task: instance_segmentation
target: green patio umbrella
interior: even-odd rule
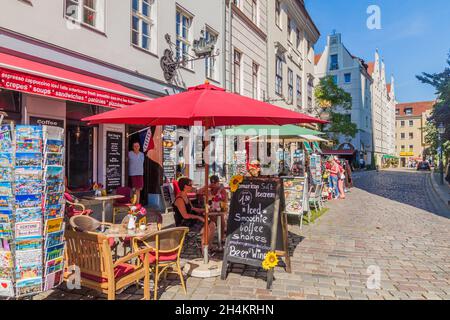
[[[244,125],[231,128],[225,130],[225,135],[230,136],[266,136],[277,135],[284,138],[289,137],[297,137],[301,135],[320,135],[324,134],[322,132],[298,126],[294,125],[286,125],[282,126],[270,125]]]

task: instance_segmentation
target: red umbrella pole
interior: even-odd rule
[[[208,264],[209,260],[208,250],[209,226],[208,215],[209,217],[209,207],[208,203],[209,197],[209,164],[210,158],[209,149],[208,149],[210,141],[209,142],[209,137],[205,136],[208,134],[209,126],[205,125],[204,128],[205,132],[204,136],[205,142],[205,151],[208,151],[205,155],[205,212],[205,217],[204,230],[203,234],[204,238],[203,244],[204,242],[203,250],[204,260],[204,264]]]

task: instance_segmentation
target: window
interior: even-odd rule
[[[302,79],[301,77],[297,75],[296,91],[297,101],[297,106],[300,107],[301,107],[302,103],[302,95],[301,91],[302,85]]]
[[[252,98],[255,99],[259,99],[258,89],[259,87],[259,66],[257,63],[253,62],[252,67]]]
[[[333,81],[337,86],[338,82],[338,76],[337,75],[333,75],[332,77],[333,79]]]
[[[292,22],[290,17],[288,17],[287,20],[287,35],[288,41],[292,43],[292,30],[293,32],[292,26]]]
[[[205,67],[206,77],[215,80],[216,78],[216,57],[206,57],[205,60]],[[210,29],[206,28],[204,36],[206,41],[209,42],[213,40],[218,38],[218,35],[212,31]]]
[[[409,139],[413,139],[414,137],[414,136],[413,132],[410,132],[409,135]]]
[[[310,109],[312,108],[312,104],[313,88],[313,78],[310,78],[308,81],[308,89],[307,87],[308,93],[307,91],[308,97],[308,109]]]
[[[66,17],[85,25],[92,27],[101,31],[104,31],[105,5],[105,0],[65,0],[65,15]]]
[[[283,87],[282,89],[283,81],[283,62],[280,56],[277,56],[276,59],[276,79],[275,90],[276,94],[281,95],[282,95],[282,93]]]
[[[405,145],[401,145],[401,152],[404,152],[405,148]]]
[[[401,120],[403,121],[400,121],[400,126],[403,127],[405,126],[405,121]]]
[[[176,17],[176,58],[180,60],[185,60],[189,59],[189,54],[191,45],[190,36],[190,28],[192,24],[192,17],[183,11],[177,8]],[[189,66],[184,65],[192,69],[192,62]]]
[[[350,83],[351,81],[351,73],[345,73],[344,75],[345,83]]]
[[[258,22],[258,4],[257,0],[252,0],[251,5],[251,10],[252,20],[257,26]]]
[[[336,54],[334,54],[330,56],[330,70],[337,70],[339,68],[338,65],[338,55]]]
[[[398,115],[399,115],[399,109],[396,109],[395,114]]]
[[[409,126],[412,127],[413,127],[414,121],[413,120],[409,120]]]
[[[413,152],[414,148],[414,146],[413,145],[409,145],[409,152]]]
[[[291,69],[288,69],[288,103],[291,104],[293,103],[293,73]]]
[[[241,92],[241,60],[242,56],[240,52],[237,50],[235,50],[234,53],[234,92],[238,94],[242,93]]]
[[[401,134],[401,139],[404,140],[405,138],[405,133],[401,133],[400,136]]]
[[[406,115],[411,115],[412,113],[412,108],[405,108],[404,111]]]
[[[153,12],[152,4],[151,0],[132,0],[132,44],[140,48],[150,51],[154,52],[156,51],[155,44],[152,45],[152,37],[154,22],[152,18]]]
[[[277,26],[281,28],[281,12],[280,1],[278,0],[276,0],[275,5],[275,21]]]
[[[240,5],[240,0],[233,0],[233,3],[237,6],[239,7]]]
[[[297,50],[301,51],[301,38],[300,31],[297,27],[296,32],[296,46]]]

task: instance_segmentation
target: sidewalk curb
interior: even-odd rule
[[[439,187],[433,177],[434,172],[432,172],[428,175],[430,182],[430,183],[434,192],[434,193],[438,199],[440,199],[442,203],[447,210],[450,209],[450,205],[448,201],[450,200],[450,199],[446,199],[440,194],[442,193],[438,191]]]

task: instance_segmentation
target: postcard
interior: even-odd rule
[[[41,139],[42,141],[43,133],[42,126],[32,125],[17,125],[16,128],[16,140],[31,139]]]
[[[64,191],[64,184],[60,181],[54,180],[50,180],[45,182],[45,189],[46,193],[58,193],[58,192],[62,194]]]
[[[23,250],[21,251],[15,251],[15,271],[17,279],[25,279],[37,277],[42,277],[42,250]]]
[[[41,168],[33,167],[21,167],[15,169],[15,181],[18,182],[27,182],[31,180],[42,180],[42,172],[43,172]]]
[[[9,240],[5,238],[0,238],[0,251],[10,251],[11,249],[10,250]]]
[[[34,250],[38,249],[42,250],[42,243],[41,239],[27,239],[25,240],[21,240],[15,242],[16,250],[26,251],[24,250]]]
[[[21,153],[29,152],[32,153],[38,153],[42,152],[42,140],[34,139],[25,139],[23,140],[17,140],[16,143],[16,152]]]
[[[43,129],[44,140],[59,140],[63,141],[64,139],[64,129],[59,127],[48,126],[44,126]]]
[[[10,251],[6,251],[0,250],[0,269],[9,269],[13,267],[13,264],[12,255]]]
[[[63,270],[61,270],[47,275],[45,278],[45,285],[44,290],[49,290],[61,284],[63,280]]]
[[[11,129],[9,125],[4,125],[0,126],[0,150],[1,150],[5,152],[11,152],[12,150],[12,148]]]
[[[43,184],[41,180],[30,180],[32,181],[24,182],[26,181],[17,182],[15,185],[15,194],[18,195],[40,194],[41,194],[43,189]]]
[[[12,195],[12,186],[11,182],[0,182],[0,196],[7,196],[11,197]]]
[[[47,248],[62,244],[63,242],[64,231],[63,230],[52,233],[48,234],[47,234],[45,242],[45,248]]]
[[[10,167],[0,167],[0,181],[5,181],[3,182],[12,181],[12,168]]]
[[[0,296],[13,297],[14,295],[14,288],[11,280],[7,279],[4,279],[0,278]]]
[[[10,222],[6,222],[4,223],[0,223],[0,238],[10,239],[12,236],[12,226]]]
[[[42,205],[42,194],[33,194],[29,195],[16,195],[15,197],[15,201],[16,209],[25,208],[32,208],[41,207]]]
[[[63,148],[63,141],[61,140],[47,140],[46,143],[45,148],[45,152],[56,153],[61,153]]]
[[[2,152],[0,154],[0,167],[12,167],[13,163],[12,162],[12,157],[11,153],[6,153],[1,150]]]
[[[61,256],[57,258],[46,263],[45,275],[47,275],[55,272],[62,271],[64,266],[64,261],[63,256]]]
[[[40,238],[42,235],[42,222],[41,220],[37,220],[35,221],[23,222],[19,222],[15,224],[15,235],[16,239],[27,238]]]
[[[37,278],[33,278],[17,281],[16,286],[17,292],[17,296],[23,296],[38,293],[42,291],[42,278],[40,277],[35,277]]]
[[[12,198],[7,196],[0,196],[0,210],[4,211],[5,210],[12,210]]]
[[[63,153],[46,153],[45,156],[45,160],[44,162],[46,166],[62,166],[64,161]]]
[[[46,251],[45,260],[48,261],[56,259],[63,256],[64,244],[61,244],[59,245],[47,248]]]
[[[16,153],[16,159],[15,157],[16,166],[35,167],[41,167],[42,165],[42,154],[40,153]]]
[[[43,214],[43,212],[41,208],[27,208],[23,209],[16,209],[15,214],[16,223],[17,222],[36,221],[41,219]]]
[[[45,173],[45,179],[46,181],[53,180],[64,181],[64,167],[62,166],[47,166]]]
[[[45,217],[46,220],[58,218],[63,217],[64,213],[64,206],[63,204],[59,204],[59,205],[50,206],[46,206]]]
[[[13,214],[12,210],[0,210],[0,223],[9,223],[11,219]]]
[[[63,218],[58,218],[54,219],[51,219],[46,221],[46,225],[45,229],[47,234],[48,234],[63,230],[62,229],[63,223]]]
[[[63,195],[60,193],[50,193],[45,195],[46,206],[51,206],[61,204],[63,200]]]

